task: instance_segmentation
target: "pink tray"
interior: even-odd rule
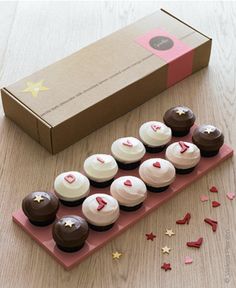
[[[225,160],[233,155],[233,150],[226,145],[223,145],[218,155],[211,158],[202,158],[196,169],[192,173],[185,175],[177,175],[175,182],[165,192],[159,193],[154,193],[148,192],[148,196],[143,205],[139,210],[132,212],[127,212],[121,211],[120,216],[113,228],[105,232],[96,232],[90,229],[90,233],[85,245],[79,252],[70,253],[62,252],[57,248],[53,239],[51,231],[52,225],[45,227],[37,227],[32,225],[28,220],[21,209],[13,214],[13,220],[36,241],[66,269],[70,269],[103,246],[109,241],[126,230],[128,228],[140,219],[155,209],[160,205],[175,195],[189,185],[204,175],[209,171]],[[66,207],[61,205],[57,215],[58,219],[64,215],[73,214],[83,216],[81,210],[81,206],[77,207]],[[128,175],[138,176],[138,169],[127,171],[119,170],[117,177]],[[109,193],[109,188],[97,188],[91,187],[91,194],[96,193]],[[154,154],[146,154],[144,160],[150,158],[159,157],[164,158],[164,152]],[[179,141],[181,140],[190,142],[191,134],[185,137],[179,138],[173,137],[172,142]]]

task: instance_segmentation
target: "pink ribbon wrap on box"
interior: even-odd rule
[[[183,42],[174,36],[168,33],[162,29],[155,29],[136,39],[137,43],[165,61],[168,65],[167,86],[168,88],[188,76],[192,74],[193,56],[193,49]]]

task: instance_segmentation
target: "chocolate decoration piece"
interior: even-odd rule
[[[172,129],[172,132],[173,136],[178,137],[184,136],[188,134],[195,121],[196,118],[192,110],[187,107],[181,106],[177,106],[171,108],[165,112],[163,119],[165,124]]]
[[[38,226],[45,226],[50,224],[55,220],[56,214],[59,208],[59,202],[57,198],[53,193],[49,192],[32,192],[23,199],[22,204],[22,208],[25,214],[28,218],[31,223]]]
[[[220,130],[214,126],[212,125],[201,125],[194,130],[192,138],[192,142],[199,148],[202,156],[207,157],[211,157],[216,155],[219,151],[224,142],[224,136]]]
[[[52,230],[52,235],[55,242],[59,249],[60,249],[66,252],[73,252],[77,251],[83,247],[85,242],[88,237],[89,233],[89,229],[86,220],[81,217],[74,215],[68,215],[61,218],[54,223]]]

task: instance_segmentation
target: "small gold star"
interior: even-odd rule
[[[165,235],[168,235],[170,237],[176,234],[171,230],[173,229],[166,229]]]
[[[204,131],[204,133],[208,133],[209,134],[213,132],[214,132],[215,128],[213,127],[208,126]]]
[[[44,86],[43,85],[44,80],[40,80],[39,82],[32,82],[30,81],[26,83],[28,87],[21,91],[23,92],[27,92],[31,93],[33,97],[37,97],[40,90],[41,91],[45,91],[49,89],[48,87]]]
[[[180,116],[186,113],[186,110],[180,107],[181,108],[177,108],[176,113]]]
[[[36,195],[34,199],[32,199],[36,202],[41,203],[39,202],[44,201],[44,197],[43,199],[42,195]]]
[[[112,258],[115,259],[119,259],[122,255],[122,253],[120,253],[117,251],[112,253]]]
[[[67,220],[66,220],[64,224],[66,228],[67,227],[70,227],[71,228],[75,223],[69,219]]]
[[[164,255],[164,253],[165,253],[169,254],[171,249],[172,248],[170,248],[166,246],[162,248],[161,249]]]

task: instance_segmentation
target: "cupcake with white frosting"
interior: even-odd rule
[[[139,135],[142,142],[143,142],[147,152],[152,153],[157,153],[162,151],[166,146],[166,144],[170,142],[172,135],[171,129],[164,124],[164,123],[156,121],[150,121],[141,125],[141,126],[139,130]]]
[[[59,199],[61,203],[67,206],[76,206],[82,203],[83,201],[89,193],[90,191],[90,184],[88,178],[82,174],[78,172],[74,171],[68,171],[70,172],[65,172],[58,175],[56,178],[54,182],[54,191],[56,195]]]
[[[181,174],[186,174],[192,172],[199,162],[200,160],[200,151],[198,147],[195,144],[187,142],[180,141],[178,142],[173,143],[167,147],[166,152],[166,159],[167,159],[174,165],[176,169],[176,173]]]
[[[140,179],[136,177],[132,176],[125,176],[115,179],[110,188],[110,192],[113,197],[117,200],[119,204],[121,209],[127,211],[134,211],[141,207],[144,200],[146,199],[147,195],[147,190],[145,185],[143,181]]]
[[[86,159],[84,163],[84,171],[87,177],[89,178],[91,185],[100,188],[106,187],[110,185],[114,179],[114,176],[117,174],[118,170],[118,166],[115,160],[111,155],[103,154],[94,154]]]
[[[125,138],[120,138],[113,142],[112,146],[111,147],[112,154],[116,160],[119,167],[119,168],[127,170],[133,169],[139,166],[142,159],[146,151],[144,146],[142,142],[136,138],[132,137],[123,137]]]
[[[83,201],[82,210],[83,214],[89,224],[90,228],[97,231],[104,231],[110,229],[114,224],[118,218],[119,216],[119,205],[116,199],[111,196],[107,194],[97,193],[99,194],[94,194],[86,198],[84,202]]]
[[[139,170],[139,174],[141,178],[145,183],[149,192],[162,192],[166,190],[175,179],[176,174],[175,169],[175,167],[168,161],[164,159],[160,158],[152,158],[145,161],[140,165]]]

